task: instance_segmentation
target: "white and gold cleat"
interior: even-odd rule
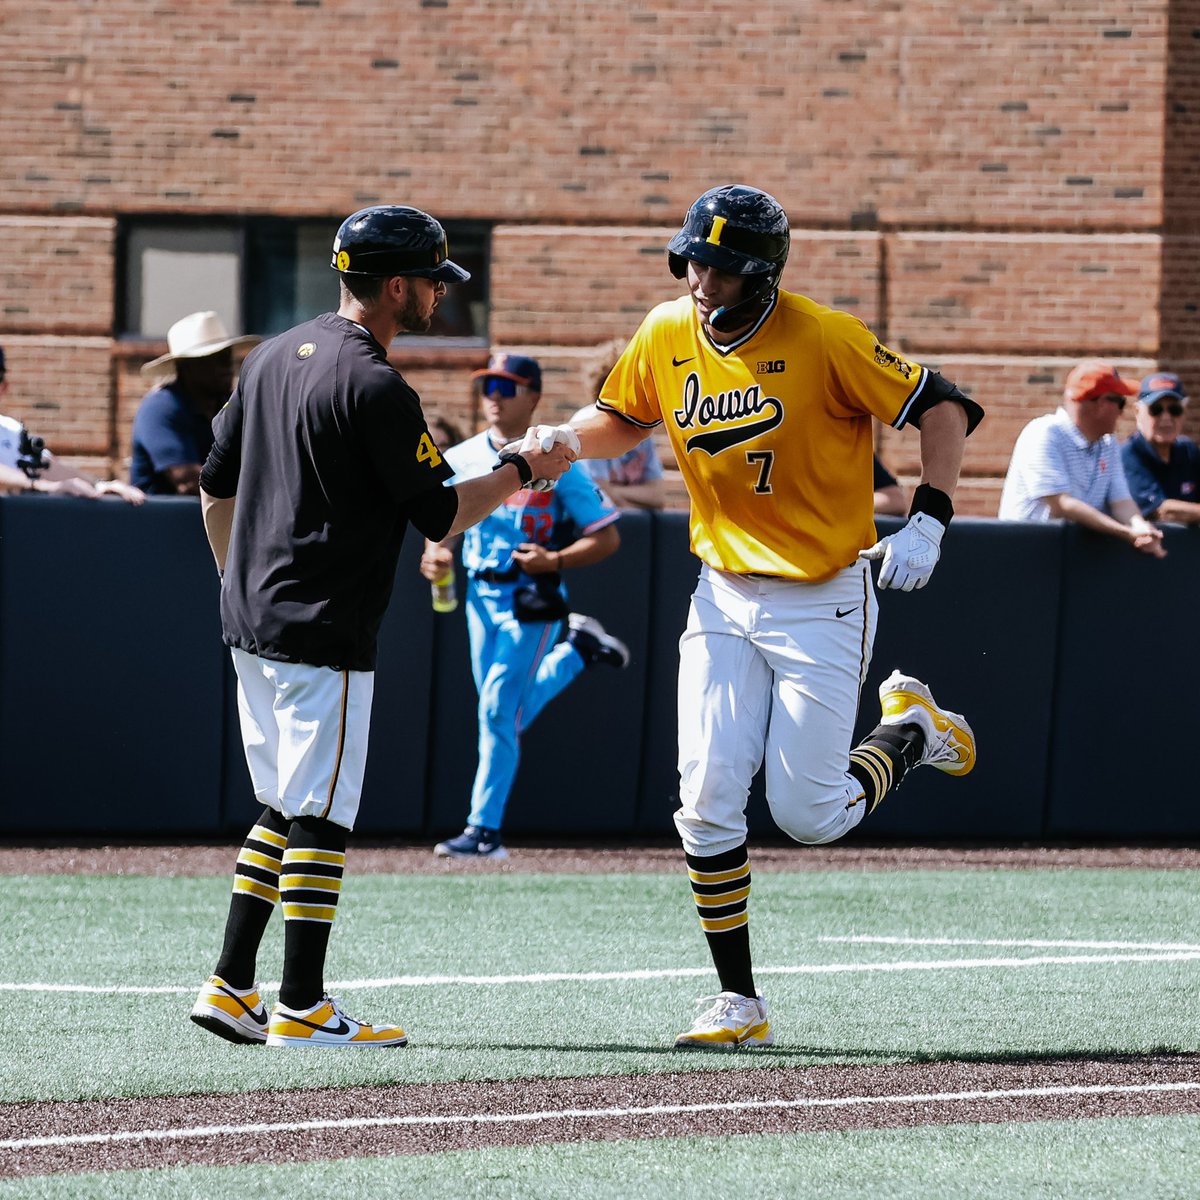
[[[914,766],[929,765],[949,774],[959,776],[969,773],[976,764],[976,741],[971,729],[962,715],[939,708],[927,685],[895,669],[880,686],[879,692],[882,714],[881,725],[916,724],[924,733],[924,748],[921,756]]]
[[[773,1044],[773,1035],[770,1028],[765,1001],[761,994],[756,997],[749,997],[731,992],[723,992],[715,996],[702,998],[696,1002],[700,1010],[691,1028],[677,1036],[674,1045],[679,1048],[708,1048],[730,1050],[746,1047],[765,1047]]]
[[[390,1024],[373,1025],[358,1021],[344,1014],[336,998],[326,995],[319,1003],[306,1010],[293,1010],[276,1003],[272,1011],[266,1041],[267,1046],[331,1047],[340,1048],[406,1046],[408,1037],[402,1028]]]
[[[229,1041],[241,1044],[263,1044],[267,1038],[268,1015],[256,987],[246,990],[233,989],[220,976],[212,975],[202,988],[190,1015],[192,1021],[209,1031]]]

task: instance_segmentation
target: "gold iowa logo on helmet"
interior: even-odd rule
[[[311,342],[307,342],[298,347],[296,354],[297,358],[303,360],[308,358],[316,351],[316,344]]]
[[[350,263],[350,254],[344,249],[338,252],[336,261],[338,269],[342,271],[348,270]]]

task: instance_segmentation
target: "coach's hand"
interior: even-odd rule
[[[878,581],[878,587],[908,591],[920,589],[927,583],[940,557],[940,544],[945,532],[945,526],[927,513],[917,512],[900,531],[881,539],[873,546],[860,552],[858,558],[870,561],[882,560]]]

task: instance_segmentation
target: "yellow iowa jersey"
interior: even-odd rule
[[[691,544],[693,552],[712,567],[737,573],[761,573],[815,582],[827,579],[854,561],[859,550],[874,544],[871,417],[900,428],[927,380],[924,367],[884,348],[858,318],[782,290],[760,320],[730,346],[717,346],[703,329],[690,295],[658,306],[648,314],[602,387],[598,405],[645,427],[665,423],[691,499]]]

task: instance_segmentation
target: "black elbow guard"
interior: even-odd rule
[[[926,369],[926,381],[909,414],[908,420],[919,428],[923,414],[940,403],[951,401],[958,403],[964,410],[967,416],[967,436],[975,429],[983,418],[985,412],[980,405],[962,392],[954,383],[946,379],[938,372]]]

